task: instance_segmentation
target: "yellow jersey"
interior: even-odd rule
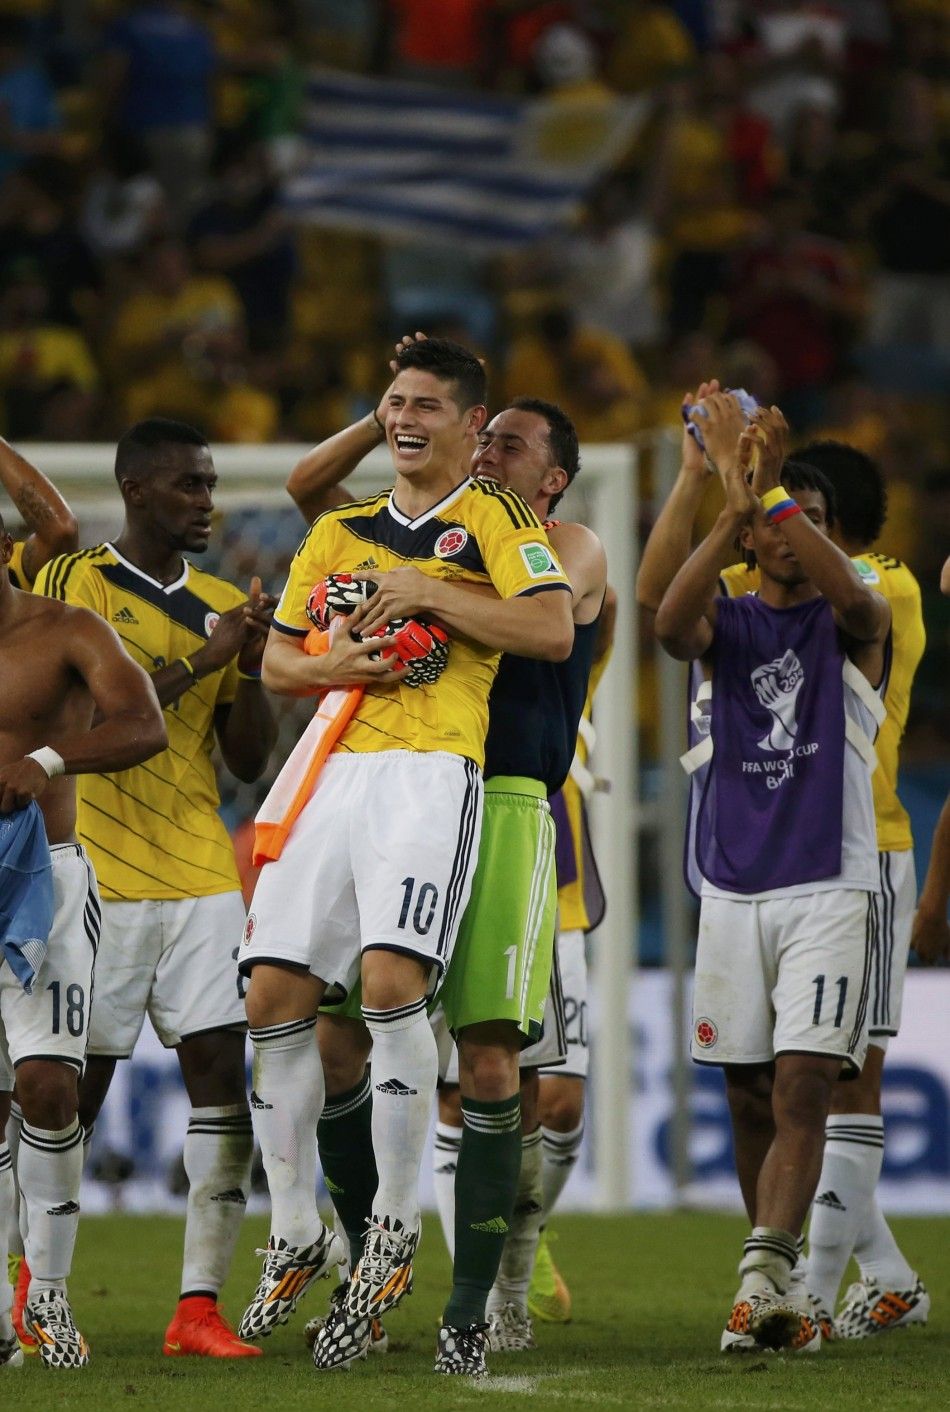
[[[883,553],[867,552],[852,559],[863,580],[888,600],[892,614],[892,658],[884,702],[886,717],[876,740],[878,766],[872,779],[878,850],[883,851],[908,851],[913,845],[909,817],[897,794],[899,748],[908,717],[913,678],[924,652],[925,636],[920,587],[910,569],[902,562]],[[758,570],[738,564],[724,570],[720,580],[724,591],[731,597],[757,590],[759,582]]]
[[[15,541],[11,558],[7,565],[10,581],[14,588],[29,591],[32,586],[31,582],[26,573],[23,560],[25,548],[25,541]]]
[[[570,830],[576,873],[574,880],[558,888],[558,923],[560,931],[581,930],[587,932],[599,925],[603,917],[604,899],[590,840],[584,796],[572,772],[565,781],[561,791]],[[590,721],[594,696],[610,656],[609,650],[593,664],[583,714],[585,720]],[[576,758],[586,767],[589,751],[583,726],[577,737]],[[599,915],[590,915],[595,910]]]
[[[212,757],[215,710],[233,701],[239,685],[235,658],[225,668],[201,678],[163,711],[170,744],[165,751],[128,771],[77,776],[78,834],[93,862],[102,896],[111,900],[169,899],[210,895],[240,888],[231,840],[217,812],[220,803]],[[122,558],[109,543],[52,560],[39,573],[34,591],[96,612],[114,627],[131,657],[150,673],[202,647],[221,614],[246,600],[246,595],[230,584],[201,571],[186,561],[179,579],[164,586]]]
[[[516,493],[503,490],[492,481],[468,478],[426,513],[411,521],[399,511],[390,491],[331,509],[315,520],[296,555],[273,621],[276,629],[302,638],[310,628],[305,606],[313,586],[331,573],[387,571],[409,563],[427,575],[463,583],[491,584],[502,598],[556,589],[570,591],[570,583],[551,549],[540,521]],[[452,639],[446,667],[436,683],[415,688],[400,685],[369,687],[335,747],[339,751],[365,753],[389,750],[444,751],[469,757],[482,766],[488,718],[488,696],[501,654],[465,638]]]

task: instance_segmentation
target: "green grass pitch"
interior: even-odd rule
[[[306,1318],[325,1307],[329,1282],[313,1287],[290,1325],[263,1342],[264,1358],[234,1362],[162,1357],[162,1338],[176,1295],[183,1222],[175,1218],[116,1216],[86,1219],[81,1226],[70,1292],[77,1319],[92,1348],[88,1370],[53,1373],[31,1356],[22,1370],[0,1373],[0,1407],[16,1412],[94,1411],[191,1412],[194,1408],[231,1412],[327,1408],[334,1412],[404,1407],[452,1412],[468,1409],[594,1408],[777,1409],[781,1412],[903,1412],[904,1408],[950,1409],[950,1220],[910,1219],[894,1223],[900,1240],[932,1291],[933,1310],[929,1327],[896,1332],[865,1343],[826,1346],[818,1356],[727,1358],[718,1355],[719,1334],[728,1311],[744,1226],[736,1217],[700,1213],[606,1217],[562,1216],[552,1223],[560,1238],[553,1251],[573,1290],[575,1317],[570,1326],[536,1326],[538,1348],[531,1353],[491,1356],[492,1377],[481,1383],[435,1377],[431,1372],[439,1312],[448,1287],[449,1267],[436,1217],[428,1217],[416,1269],[415,1291],[387,1321],[392,1350],[347,1372],[317,1375],[301,1334]],[[260,1269],[253,1250],[267,1240],[264,1220],[250,1217],[242,1230],[238,1258],[221,1302],[235,1321]]]

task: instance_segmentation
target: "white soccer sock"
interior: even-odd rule
[[[12,1227],[15,1215],[15,1188],[10,1151],[6,1140],[0,1142],[0,1322],[8,1314],[12,1306],[13,1291],[8,1279],[7,1266],[8,1244],[8,1233]],[[0,1328],[0,1335],[4,1331]]]
[[[854,1253],[864,1280],[878,1284],[888,1290],[902,1290],[913,1287],[917,1276],[901,1251],[874,1196],[863,1214],[863,1218],[855,1240]]]
[[[428,1021],[425,997],[414,1002],[387,1010],[362,1009],[362,1013],[373,1040],[372,1063],[373,1094],[372,1133],[379,1180],[373,1207],[374,1218],[387,1216],[411,1230],[419,1226],[419,1174],[428,1131],[438,1072],[437,1042]]]
[[[522,1313],[527,1314],[527,1294],[533,1270],[539,1235],[544,1217],[542,1175],[543,1159],[541,1130],[539,1126],[535,1131],[522,1137],[522,1162],[510,1231],[506,1239],[497,1278],[488,1298],[487,1310],[489,1314],[500,1310],[507,1303],[514,1303]]]
[[[798,1260],[799,1238],[789,1232],[776,1228],[756,1226],[744,1243],[743,1256],[738,1268],[741,1281],[737,1299],[756,1293],[773,1294],[785,1294],[791,1282],[791,1274]]]
[[[184,1146],[184,1166],[189,1182],[181,1289],[182,1296],[203,1293],[216,1297],[227,1276],[249,1193],[253,1135],[250,1111],[245,1103],[234,1105],[192,1109]]]
[[[542,1168],[542,1179],[544,1218],[548,1218],[572,1173],[580,1152],[585,1126],[583,1118],[577,1127],[567,1133],[563,1133],[541,1126],[543,1159]]]
[[[852,1255],[858,1233],[867,1217],[880,1173],[883,1156],[883,1121],[880,1116],[861,1114],[836,1114],[828,1116],[822,1168],[810,1216],[807,1267],[807,1288],[830,1311],[834,1310],[842,1278]]]
[[[271,1234],[295,1247],[308,1246],[320,1236],[323,1226],[316,1203],[317,1151],[316,1128],[323,1107],[325,1091],[323,1070],[314,1036],[315,1019],[304,1019],[248,1030],[254,1051],[251,1102],[253,1129],[261,1150],[271,1201]]]
[[[70,1271],[79,1218],[79,1196],[82,1167],[82,1129],[77,1118],[63,1130],[43,1130],[23,1121],[18,1156],[18,1178],[27,1213],[26,1255],[31,1274],[29,1296],[33,1297],[42,1289],[63,1287]]]
[[[20,1135],[23,1119],[22,1110],[14,1098],[11,1102],[10,1116],[6,1128],[6,1135],[10,1153],[14,1186],[14,1201],[7,1232],[9,1254],[22,1256],[24,1252],[25,1207],[20,1198],[19,1184],[17,1178],[17,1166]]]
[[[433,1180],[436,1203],[449,1257],[454,1260],[455,1227],[455,1179],[463,1132],[463,1128],[438,1121],[436,1125],[433,1155]]]

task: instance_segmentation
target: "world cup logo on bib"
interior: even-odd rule
[[[770,712],[773,718],[768,734],[757,742],[760,749],[780,752],[792,749],[797,735],[796,701],[804,680],[804,672],[799,660],[793,651],[789,650],[780,658],[758,667],[751,674],[751,681],[759,702]]]

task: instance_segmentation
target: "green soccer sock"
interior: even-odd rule
[[[453,1290],[442,1319],[445,1324],[460,1328],[485,1321],[486,1302],[497,1273],[514,1208],[521,1161],[520,1094],[496,1103],[462,1098],[463,1133],[456,1175],[455,1249]]]
[[[349,1240],[352,1270],[361,1256],[366,1229],[378,1183],[378,1178],[372,1140],[372,1090],[368,1069],[359,1083],[353,1088],[327,1101],[317,1126],[318,1151],[326,1185]]]

